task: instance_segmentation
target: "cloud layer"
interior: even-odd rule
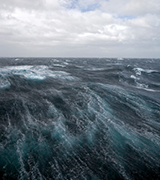
[[[0,56],[31,56],[78,57],[160,57],[160,1],[158,0],[147,1],[143,0],[108,0],[110,1],[102,0],[97,1],[95,0],[42,0],[1,0],[0,13]]]

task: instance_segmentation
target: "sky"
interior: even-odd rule
[[[0,0],[0,57],[114,57],[135,58],[160,58],[160,0]]]

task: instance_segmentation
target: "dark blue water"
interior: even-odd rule
[[[3,180],[46,180],[50,179],[59,180],[160,180],[160,59],[103,59],[39,58],[0,58],[0,175]]]

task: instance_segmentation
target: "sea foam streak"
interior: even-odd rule
[[[46,180],[51,179],[67,180],[70,179],[75,180],[80,179],[84,180],[88,179],[99,180],[105,179],[110,180],[126,180],[139,179],[143,180],[160,179],[160,158],[159,154],[160,150],[160,83],[159,85],[160,75],[159,71],[160,67],[159,60],[131,59],[82,59],[44,58],[40,59],[32,58],[9,58],[4,59],[0,59],[0,174],[3,179],[42,179]]]

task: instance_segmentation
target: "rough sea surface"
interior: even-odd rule
[[[100,59],[66,58],[0,58],[0,178],[6,180],[94,180],[160,180],[160,59],[114,59],[104,58]]]

